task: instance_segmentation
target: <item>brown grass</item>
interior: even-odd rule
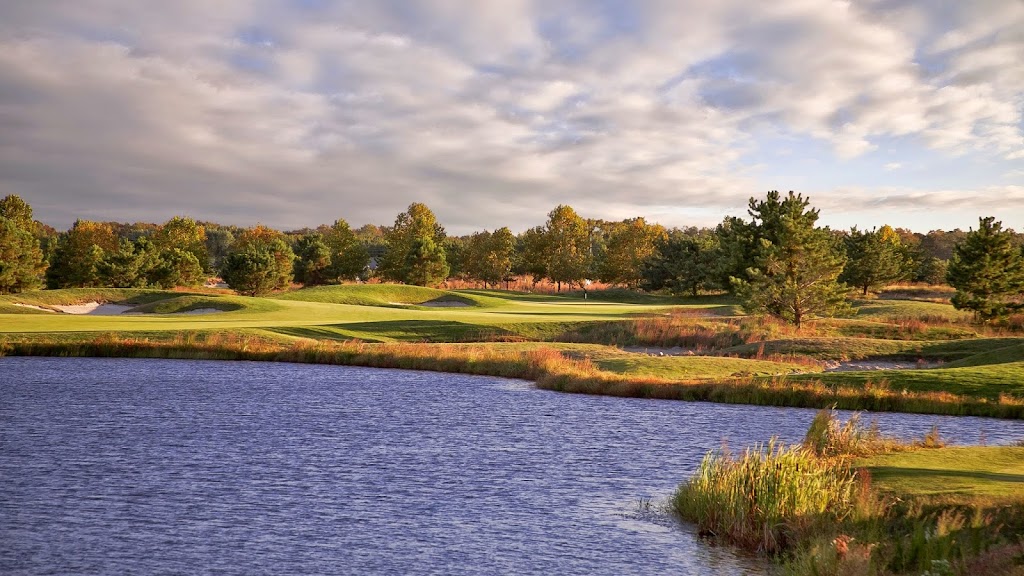
[[[615,396],[765,405],[986,416],[1006,418],[1024,418],[1024,399],[1006,395],[992,401],[944,392],[915,392],[891,389],[886,382],[870,382],[859,387],[823,384],[819,381],[799,381],[778,377],[768,379],[749,377],[724,378],[718,381],[698,380],[670,380],[662,378],[631,376],[602,371],[586,358],[574,358],[553,349],[545,348],[526,350],[475,345],[404,343],[376,344],[306,340],[289,343],[249,335],[185,332],[163,341],[107,334],[86,342],[0,342],[0,355],[139,357],[233,360],[278,361],[425,370],[519,378],[533,380],[540,388],[564,392]]]

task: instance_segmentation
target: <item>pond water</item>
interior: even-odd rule
[[[433,373],[290,364],[112,359],[0,358],[0,574],[224,573],[249,574],[764,574],[767,563],[700,540],[691,528],[656,510],[708,452],[724,443],[740,448],[776,435],[788,442],[800,441],[815,411],[807,410],[568,395],[537,390],[524,381]],[[883,432],[919,436],[936,423],[945,436],[964,442],[1006,443],[1024,437],[1024,422],[885,414],[878,416]]]

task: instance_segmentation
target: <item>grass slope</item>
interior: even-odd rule
[[[1009,498],[1024,501],[1024,447],[995,446],[991,447],[951,447],[938,450],[920,450],[879,455],[862,460],[857,464],[868,469],[876,486],[885,490],[907,496],[978,497]]]

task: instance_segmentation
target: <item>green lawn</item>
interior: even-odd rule
[[[106,333],[166,340],[188,333],[238,333],[285,342],[299,339],[453,343],[494,342],[589,342],[605,346],[569,345],[560,349],[589,358],[602,370],[623,375],[678,380],[706,380],[784,375],[798,381],[811,379],[854,389],[883,382],[893,391],[948,392],[995,401],[1002,393],[1024,398],[1024,338],[983,338],[916,340],[834,335],[836,327],[871,324],[897,330],[902,317],[933,317],[937,323],[962,321],[962,314],[942,303],[887,300],[858,301],[858,318],[826,321],[826,329],[812,329],[806,337],[787,336],[721,349],[703,356],[658,356],[628,353],[613,346],[639,342],[640,337],[661,342],[703,341],[704,349],[750,338],[752,329],[793,335],[793,330],[782,330],[734,316],[737,304],[727,296],[708,296],[692,299],[617,292],[563,295],[526,294],[496,290],[444,290],[398,285],[345,285],[302,289],[265,298],[242,297],[215,290],[189,292],[128,289],[85,289],[40,291],[0,297],[0,340],[20,341],[84,342]],[[820,374],[813,360],[891,358],[942,360],[950,364],[939,369],[832,373]],[[132,305],[133,315],[104,316],[60,314],[13,306],[18,303],[48,306],[92,301]],[[212,308],[221,312],[198,315],[183,313]]]
[[[882,489],[909,496],[934,496],[1010,498],[1024,500],[1024,447],[953,447],[938,449],[925,449],[874,456],[857,463],[870,469],[874,483]]]

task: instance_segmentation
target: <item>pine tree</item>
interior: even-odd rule
[[[1020,249],[1014,245],[1012,232],[1001,230],[1002,223],[994,221],[993,216],[979,219],[979,229],[968,233],[963,240],[955,245],[952,258],[948,265],[947,282],[957,290],[951,301],[955,308],[973,311],[978,319],[985,321],[1004,318],[1011,312],[1024,308],[1024,258]]]
[[[770,195],[767,203],[756,204],[751,200],[751,213],[756,223],[772,228],[760,233],[760,244],[755,259],[756,265],[747,271],[749,280],[734,278],[733,284],[746,309],[751,312],[767,313],[785,320],[800,328],[804,320],[813,316],[834,315],[848,310],[846,299],[847,287],[837,281],[845,263],[845,258],[838,246],[838,241],[829,230],[815,227],[818,216],[818,209],[808,209],[810,200],[790,192],[786,199],[778,202],[778,195]],[[759,210],[766,207],[765,214]]]
[[[847,260],[841,279],[848,284],[860,288],[866,296],[870,289],[908,278],[913,272],[913,262],[899,237],[891,227],[884,225],[881,229],[863,233],[854,226],[844,241]]]
[[[664,239],[657,242],[655,254],[646,260],[643,268],[644,288],[648,290],[668,289],[672,294],[686,294],[697,296],[700,290],[718,289],[722,262],[722,255],[718,236],[709,230],[693,230],[684,232],[675,230]]]

